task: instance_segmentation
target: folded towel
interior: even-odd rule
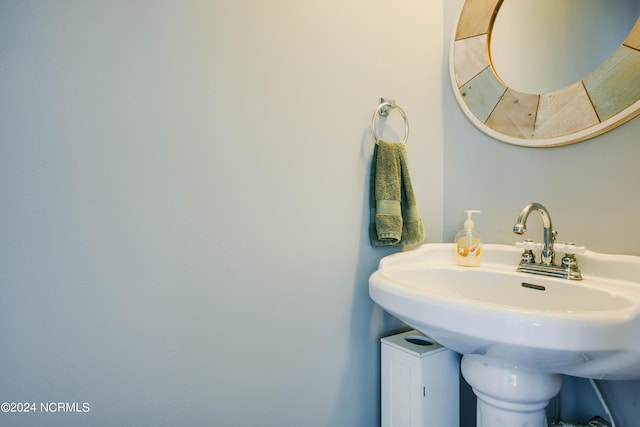
[[[374,149],[372,164],[370,186],[370,224],[369,229],[372,246],[384,246],[407,245],[419,243],[424,240],[424,227],[417,208],[415,196],[411,182],[405,145],[401,143],[390,143],[379,139]]]

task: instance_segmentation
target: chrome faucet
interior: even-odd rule
[[[541,216],[543,222],[544,232],[543,231],[544,244],[541,255],[541,263],[544,265],[553,265],[554,261],[554,250],[553,246],[557,232],[552,229],[552,225],[551,218],[546,208],[542,205],[538,203],[530,203],[524,207],[518,218],[516,223],[513,228],[514,233],[521,235],[525,234],[526,230],[526,222],[529,215],[532,210],[536,210]]]
[[[568,243],[563,246],[566,252],[561,261],[561,265],[555,265],[554,261],[555,257],[554,248],[555,240],[557,233],[552,227],[551,218],[546,208],[542,205],[538,203],[530,203],[523,208],[513,228],[514,233],[521,235],[525,234],[526,230],[526,221],[531,211],[535,210],[540,214],[543,224],[543,244],[541,252],[541,263],[535,263],[535,256],[530,248],[526,248],[522,255],[520,263],[518,267],[518,271],[529,273],[570,279],[575,280],[581,280],[582,278],[575,255],[578,248],[572,243]],[[536,246],[532,242],[531,245]]]

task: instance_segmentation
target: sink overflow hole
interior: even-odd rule
[[[533,284],[525,282],[523,282],[522,281],[521,286],[527,288],[541,291],[545,291],[546,290],[545,286]]]

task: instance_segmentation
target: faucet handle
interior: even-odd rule
[[[534,252],[532,251],[535,249],[542,249],[542,243],[535,243],[531,240],[528,239],[523,242],[516,242],[515,246],[519,248],[523,249],[523,253],[521,255],[521,261],[520,259],[521,264],[535,264],[536,261]]]
[[[526,240],[523,242],[516,242],[515,245],[518,248],[520,248],[524,250],[537,250],[542,249],[543,245],[542,243],[536,243],[531,240]]]
[[[583,246],[577,246],[575,243],[571,242],[566,242],[568,243],[561,244],[555,243],[554,246],[554,250],[558,252],[563,252],[569,254],[584,253],[587,249]]]

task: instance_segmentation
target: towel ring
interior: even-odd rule
[[[403,109],[396,104],[395,100],[390,100],[382,98],[381,97],[380,102],[373,116],[372,121],[372,130],[376,145],[379,141],[377,130],[376,126],[379,116],[387,117],[390,110],[395,109],[400,113],[403,118],[405,126],[405,130],[403,139],[396,142],[406,144],[408,138],[409,130],[409,126],[407,117]]]

